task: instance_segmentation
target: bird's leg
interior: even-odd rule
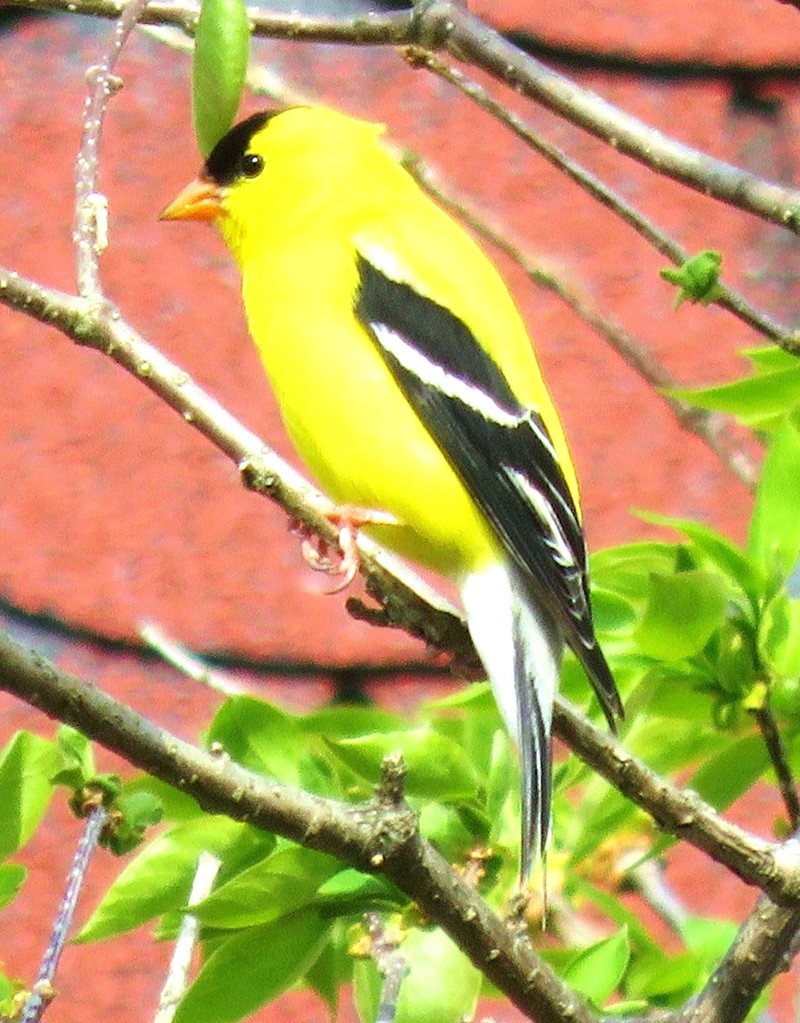
[[[342,591],[352,582],[359,568],[360,560],[357,543],[358,530],[366,525],[398,525],[398,519],[389,512],[350,505],[341,505],[323,514],[338,530],[337,541],[338,551],[331,551],[331,545],[301,524],[294,522],[291,526],[292,531],[301,537],[301,550],[305,561],[312,569],[341,577],[327,593],[334,594]]]

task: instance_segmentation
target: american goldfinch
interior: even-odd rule
[[[253,115],[230,130],[213,149],[200,173],[163,212],[161,218],[215,220],[241,270],[244,304],[250,329],[297,451],[332,499],[358,511],[367,531],[386,547],[456,582],[470,631],[504,719],[520,750],[522,780],[522,878],[528,880],[534,859],[545,854],[551,815],[551,718],[563,647],[566,642],[583,664],[612,729],[623,711],[618,691],[594,634],[587,580],[587,560],[578,507],[578,486],[563,431],[541,375],[526,329],[498,272],[465,231],[424,193],[379,141],[384,128],[323,108],[299,107]]]

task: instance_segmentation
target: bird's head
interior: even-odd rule
[[[290,229],[293,218],[309,216],[341,204],[344,196],[357,197],[363,169],[377,155],[382,162],[388,158],[376,141],[384,129],[382,125],[370,124],[322,107],[294,107],[283,110],[258,112],[237,124],[216,144],[200,172],[159,215],[162,220],[216,220],[233,252],[240,256],[247,236],[256,230],[260,236]]]

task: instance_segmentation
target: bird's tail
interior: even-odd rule
[[[553,702],[558,683],[563,642],[557,627],[536,612],[529,591],[515,566],[507,563],[496,563],[467,577],[460,590],[472,639],[486,671],[502,716],[519,749],[522,780],[521,800],[522,822],[521,877],[523,883],[528,881],[536,858],[544,859],[550,828],[552,784],[551,731]]]

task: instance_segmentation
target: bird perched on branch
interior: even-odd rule
[[[471,635],[505,720],[519,747],[522,773],[522,878],[528,880],[534,858],[546,852],[551,810],[551,718],[565,642],[582,662],[612,729],[623,712],[618,691],[595,637],[589,601],[586,551],[581,528],[576,477],[561,425],[545,386],[526,329],[498,272],[462,228],[430,199],[379,142],[383,129],[324,108],[297,107],[252,115],[219,140],[200,173],[161,214],[164,219],[216,220],[241,270],[247,320],[295,447],[330,497],[343,506],[337,514],[346,548],[356,527],[364,527],[384,546],[455,581],[460,591]]]

